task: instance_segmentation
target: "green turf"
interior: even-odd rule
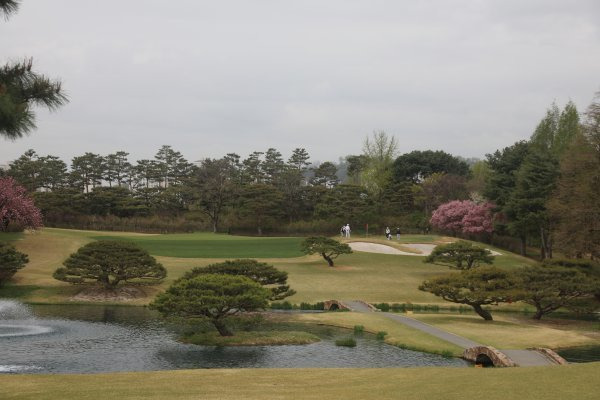
[[[4,241],[5,242],[13,242],[22,238],[23,238],[23,233],[5,232],[0,232],[0,242]]]
[[[233,236],[205,233],[196,233],[192,234],[178,234],[143,236],[92,236],[91,239],[102,240],[125,240],[132,241],[148,251],[152,255],[159,256],[185,258],[288,258],[302,256],[300,245],[302,238],[292,237],[262,238]]]
[[[165,400],[173,399],[184,400],[232,400],[299,399],[322,400],[334,399],[355,400],[373,399],[382,400],[392,399],[415,400],[431,399],[462,400],[482,398],[488,400],[571,400],[596,400],[600,391],[600,362],[577,365],[518,368],[449,368],[431,367],[427,368],[303,369],[212,369],[79,375],[59,374],[6,375],[0,376],[0,398],[8,400],[68,400],[72,399]]]

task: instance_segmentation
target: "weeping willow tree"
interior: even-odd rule
[[[50,110],[54,110],[68,102],[60,81],[51,79],[34,71],[32,58],[21,61],[8,63],[0,68],[0,135],[10,139],[17,139],[30,132],[36,128],[33,106],[44,106]],[[14,0],[0,0],[0,14],[6,19],[18,10],[19,2]]]

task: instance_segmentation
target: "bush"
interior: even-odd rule
[[[0,242],[0,287],[12,277],[16,272],[27,264],[29,260],[27,255],[18,251],[11,245],[4,242]]]
[[[362,325],[355,325],[354,328],[354,334],[357,335],[362,335],[364,332],[364,326]]]
[[[211,274],[206,274],[187,279],[181,279],[175,282],[164,292],[159,294],[149,306],[156,310],[166,317],[196,318],[207,318],[214,326],[222,337],[234,335],[224,321],[237,313],[255,311],[263,308],[267,305],[271,292],[249,278],[242,276]]]
[[[453,353],[452,352],[448,350],[445,350],[440,352],[440,355],[446,358],[451,358],[453,357]]]
[[[296,293],[287,284],[287,272],[278,270],[272,265],[252,259],[237,259],[209,265],[205,267],[197,267],[192,269],[184,274],[183,279],[189,279],[193,277],[205,274],[223,274],[241,276],[245,276],[262,285],[267,287],[272,293],[271,300],[281,300]]]
[[[301,244],[301,251],[307,255],[311,255],[317,253],[321,255],[327,262],[330,267],[334,267],[334,262],[333,260],[342,254],[350,254],[352,251],[349,245],[337,241],[328,237],[320,236],[313,236],[305,239]]]
[[[463,240],[449,244],[436,246],[429,256],[422,261],[428,263],[440,263],[455,269],[464,270],[468,270],[472,268],[478,267],[480,263],[493,264],[494,258],[489,250]]]
[[[351,337],[347,337],[347,338],[338,339],[335,341],[335,345],[337,346],[352,347],[356,347],[357,343],[355,339]]]
[[[324,303],[322,302],[318,302],[314,304],[313,304],[302,302],[300,305],[300,309],[303,310],[324,310]]]
[[[387,303],[379,303],[374,305],[375,307],[376,308],[384,312],[388,312],[390,309],[390,305]]]
[[[58,280],[75,284],[84,284],[97,283],[102,285],[107,289],[114,289],[122,282],[134,281],[135,283],[156,284],[166,277],[166,269],[144,250],[132,242],[103,240],[89,243],[79,249],[76,253],[71,254],[64,263],[64,267],[60,267],[54,272],[53,277]]]
[[[380,331],[376,333],[376,339],[379,340],[384,340],[387,335],[387,332],[383,331]]]

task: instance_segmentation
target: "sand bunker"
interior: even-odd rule
[[[425,254],[419,254],[406,252],[402,251],[390,246],[375,243],[363,242],[352,242],[348,243],[351,248],[356,251],[376,253],[385,254],[404,255],[417,256],[421,256]],[[420,249],[414,249],[420,251]]]
[[[418,256],[428,256],[436,246],[435,244],[401,244],[405,247],[412,249],[420,253],[413,253],[402,251],[390,246],[381,244],[365,242],[352,242],[348,243],[351,248],[356,251],[386,254]],[[491,250],[492,255],[497,256],[502,255],[501,253]]]

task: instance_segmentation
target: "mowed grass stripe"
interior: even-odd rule
[[[68,400],[73,399],[166,400],[171,399],[186,400],[209,399],[230,400],[306,399],[315,400],[339,400],[389,399],[418,400],[429,399],[462,400],[481,398],[492,400],[516,399],[521,400],[596,400],[600,389],[600,381],[597,377],[600,370],[600,362],[578,365],[517,368],[445,368],[435,367],[423,368],[349,369],[216,369],[76,375],[61,374],[49,375],[8,375],[0,376],[2,399],[21,400]]]
[[[236,237],[219,235],[199,234],[186,234],[182,235],[130,236],[93,236],[92,239],[99,240],[123,240],[132,241],[153,255],[157,256],[187,258],[289,258],[302,256],[300,245],[302,238],[290,237],[267,238]]]

